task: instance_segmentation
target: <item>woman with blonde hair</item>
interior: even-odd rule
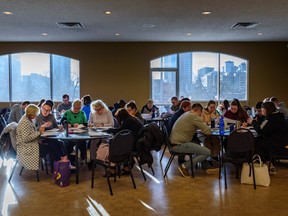
[[[16,140],[17,152],[17,156],[21,164],[25,169],[30,170],[38,170],[39,164],[39,143],[38,143],[40,136],[45,130],[46,124],[41,125],[41,126],[38,131],[35,126],[33,120],[37,116],[39,112],[39,108],[35,105],[33,104],[29,104],[25,109],[25,113],[20,120],[16,130]]]
[[[89,126],[100,127],[113,127],[114,125],[114,119],[112,113],[109,109],[107,105],[101,100],[96,100],[91,103],[91,111],[89,119]],[[91,161],[88,165],[89,168],[92,168],[93,160],[95,160],[96,156],[97,143],[101,140],[98,139],[95,139],[91,141],[90,148],[90,157]]]

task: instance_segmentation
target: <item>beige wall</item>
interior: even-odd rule
[[[89,93],[94,99],[101,98],[109,105],[122,98],[126,100],[135,99],[139,107],[149,98],[149,64],[150,60],[161,56],[180,52],[195,51],[206,51],[226,53],[248,59],[249,63],[249,104],[253,105],[258,101],[270,96],[275,95],[281,100],[288,104],[287,76],[288,62],[288,50],[286,42],[260,42],[238,43],[160,43],[98,43],[62,43],[0,43],[0,55],[19,52],[44,52],[62,55],[74,58],[80,61],[80,70],[81,74],[80,78],[81,96]]]

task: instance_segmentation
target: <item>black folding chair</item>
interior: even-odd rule
[[[169,125],[169,121],[170,117],[166,117],[162,119],[162,123],[161,125],[162,127],[161,128],[163,133],[163,126],[167,127],[166,128],[166,132],[167,131],[169,137],[169,134],[167,130],[167,129]],[[167,148],[167,142],[164,142],[164,148],[162,154],[160,158],[160,162],[162,161],[164,154]]]
[[[133,135],[131,131],[126,129],[117,133],[114,137],[110,142],[109,147],[109,154],[108,161],[94,160],[92,172],[91,188],[95,187],[94,186],[94,174],[96,165],[100,165],[104,168],[111,196],[113,195],[112,189],[109,176],[109,168],[113,162],[113,166],[116,165],[116,167],[120,167],[122,165],[128,165],[128,167],[133,185],[133,186],[136,190],[136,187],[134,179],[132,172],[130,168],[131,154],[133,147]],[[116,182],[116,171],[114,177],[114,182]],[[120,178],[121,173],[118,173]]]
[[[239,174],[239,168],[243,166],[241,165],[245,162],[247,162],[251,165],[252,169],[253,179],[254,185],[254,189],[256,189],[254,170],[254,166],[252,162],[252,158],[253,156],[255,139],[253,134],[250,130],[242,128],[241,128],[232,132],[228,137],[227,145],[225,153],[222,156],[222,163],[224,170],[224,174],[225,188],[227,189],[226,165],[226,163],[231,163],[235,165],[236,167],[236,178],[238,178]],[[219,171],[219,178],[220,180],[220,175],[221,173]]]
[[[192,177],[194,178],[193,164],[193,160],[192,160],[194,153],[189,153],[191,154],[185,153],[180,153],[174,150],[172,145],[170,141],[170,137],[169,136],[168,131],[165,125],[162,128],[164,135],[164,139],[169,150],[170,156],[170,157],[166,166],[164,170],[164,175],[163,177],[165,178],[172,162],[175,156],[180,156],[185,157],[185,155],[188,155],[190,159],[191,165],[191,169]]]

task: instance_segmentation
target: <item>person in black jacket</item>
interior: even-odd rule
[[[269,162],[271,152],[272,153],[283,153],[287,152],[288,155],[288,150],[286,147],[288,144],[288,125],[287,121],[282,113],[278,112],[276,107],[273,102],[264,102],[261,109],[262,113],[265,117],[265,119],[262,123],[258,121],[250,119],[248,123],[252,123],[254,128],[259,135],[260,136],[256,139],[255,148],[255,153],[260,155],[263,162]],[[272,165],[274,172],[276,171]]]
[[[120,127],[116,129],[117,128],[112,128],[108,130],[108,133],[112,133],[115,134],[120,131],[126,129],[130,130],[132,133],[134,138],[134,142],[133,151],[137,150],[136,149],[136,144],[138,140],[139,134],[139,132],[143,126],[142,125],[140,121],[135,117],[129,114],[127,110],[125,108],[121,108],[116,112],[115,116],[118,121]],[[122,171],[124,175],[130,174],[128,170],[129,170],[127,166],[125,165]],[[110,173],[113,177],[115,170],[113,168],[110,171]],[[131,161],[132,163],[134,162],[132,161]]]

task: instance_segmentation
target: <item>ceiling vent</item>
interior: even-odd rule
[[[260,24],[257,22],[239,22],[235,24],[230,28],[235,29],[241,29],[250,28],[254,28],[258,25]]]
[[[68,29],[79,29],[84,28],[84,25],[82,23],[78,22],[58,22],[57,24],[61,27],[59,28]]]

